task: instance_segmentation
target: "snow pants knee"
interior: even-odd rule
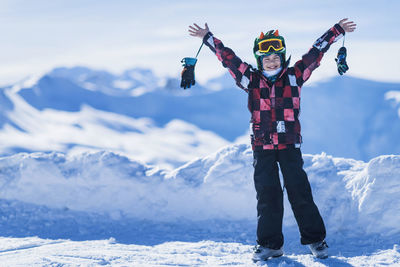
[[[277,249],[283,246],[282,222],[283,218],[283,190],[280,182],[278,162],[282,173],[284,183],[292,209],[300,231],[301,239],[301,244],[305,245],[324,240],[326,235],[325,227],[321,216],[313,200],[311,189],[307,175],[303,169],[303,161],[300,149],[290,145],[287,149],[281,150],[272,150],[254,151],[254,180],[257,196],[257,213],[258,217],[257,234],[257,242],[261,245],[273,249]]]

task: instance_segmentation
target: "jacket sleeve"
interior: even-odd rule
[[[310,50],[306,54],[302,56],[302,59],[296,62],[294,66],[294,72],[296,79],[297,85],[301,87],[309,78],[314,70],[319,66],[321,61],[324,54],[329,48],[331,44],[332,44],[344,36],[345,32],[339,24],[335,24],[333,27],[326,32],[315,42]]]
[[[217,58],[221,61],[223,66],[227,68],[232,77],[235,79],[236,83],[239,87],[247,92],[249,91],[249,85],[252,81],[254,74],[253,76],[252,66],[244,62],[238,57],[236,55],[230,48],[224,46],[222,42],[219,39],[215,38],[211,32],[208,32],[203,39],[203,43],[207,46],[216,54]]]

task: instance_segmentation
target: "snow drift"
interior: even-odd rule
[[[230,145],[206,157],[196,159],[172,171],[162,170],[111,152],[101,152],[77,154],[73,155],[60,153],[22,153],[7,157],[0,158],[0,192],[2,201],[16,201],[51,208],[90,213],[107,214],[116,221],[122,218],[132,218],[162,222],[172,222],[182,220],[196,221],[213,220],[228,220],[232,221],[247,220],[256,221],[255,194],[252,178],[252,152],[248,145]],[[400,232],[399,224],[400,216],[400,156],[396,155],[376,157],[367,163],[350,159],[334,158],[323,153],[319,155],[304,155],[305,167],[312,185],[314,197],[329,231],[346,234],[379,234],[383,236],[398,236]],[[284,225],[286,229],[297,229],[292,213],[286,200]]]

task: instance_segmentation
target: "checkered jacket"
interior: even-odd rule
[[[217,57],[228,70],[235,80],[237,85],[248,93],[248,108],[251,113],[251,126],[252,130],[251,141],[253,150],[285,149],[289,144],[298,145],[302,144],[301,128],[299,120],[300,108],[300,98],[301,88],[306,80],[308,80],[311,74],[319,65],[324,54],[329,48],[331,44],[335,42],[343,36],[345,32],[341,26],[336,24],[319,38],[308,52],[302,56],[302,59],[296,62],[293,67],[288,67],[290,59],[284,64],[283,69],[276,81],[273,85],[261,72],[250,65],[244,62],[229,48],[224,46],[222,42],[218,39],[210,32],[203,38],[203,42],[215,53]]]

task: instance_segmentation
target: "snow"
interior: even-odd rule
[[[0,208],[0,260],[3,264],[15,266],[38,265],[104,265],[167,266],[174,265],[197,266],[215,266],[224,265],[257,266],[250,261],[251,249],[255,239],[255,192],[252,180],[252,152],[248,145],[228,145],[212,154],[195,159],[173,170],[162,169],[109,151],[74,153],[69,154],[53,152],[22,153],[0,158],[0,185],[1,191]],[[288,203],[285,199],[284,229],[286,253],[284,257],[266,262],[266,266],[361,266],[380,265],[395,266],[400,264],[400,252],[399,247],[400,229],[398,225],[400,213],[400,155],[386,155],[377,157],[368,162],[333,157],[322,153],[315,155],[304,155],[305,169],[308,174],[314,197],[327,226],[331,257],[325,260],[314,259],[305,247],[300,245],[297,227]]]
[[[0,149],[5,154],[11,154],[16,150],[21,149],[25,151],[53,151],[74,152],[107,150],[125,154],[158,166],[171,169],[184,163],[192,158],[205,155],[229,143],[214,133],[200,129],[194,125],[178,119],[172,120],[162,127],[157,127],[151,118],[136,118],[96,109],[86,105],[82,105],[79,111],[74,112],[52,109],[38,110],[25,101],[20,95],[15,93],[21,89],[17,85],[4,91],[5,98],[12,104],[12,109],[5,112],[7,120],[0,133]],[[163,153],[159,153],[160,148],[163,148]]]
[[[17,131],[16,136],[32,137],[28,142],[19,143],[13,139],[9,142],[1,142],[0,155],[8,155],[15,152],[46,151],[56,150],[66,152],[75,148],[81,151],[85,148],[105,148],[117,152],[124,152],[138,159],[143,152],[138,153],[123,143],[119,142],[106,147],[99,146],[86,127],[81,127],[79,134],[85,142],[81,143],[79,138],[69,140],[69,131],[75,131],[77,124],[69,126],[72,130],[66,131],[62,140],[51,140],[40,147],[34,148],[28,146],[39,138],[28,132],[20,133],[25,126],[18,122],[15,114],[21,114],[22,102],[24,102],[24,120],[39,126],[42,122],[40,115],[29,118],[30,114],[50,113],[54,111],[54,117],[61,116],[59,112],[67,112],[78,120],[87,114],[79,114],[85,106],[93,110],[116,115],[116,121],[123,115],[132,119],[150,119],[154,127],[163,130],[168,123],[174,120],[183,121],[204,131],[213,132],[213,138],[196,146],[196,139],[184,145],[186,151],[195,151],[192,156],[204,156],[229,143],[235,142],[250,143],[248,130],[250,115],[247,109],[247,95],[235,85],[231,76],[227,73],[204,84],[198,84],[190,90],[180,90],[178,77],[158,77],[151,70],[138,68],[128,70],[120,74],[114,74],[101,70],[95,70],[83,67],[73,68],[58,68],[40,77],[28,79],[11,87],[0,90],[0,101],[2,112],[0,118],[1,130],[12,125]],[[399,97],[400,87],[398,83],[390,83],[376,82],[345,76],[322,81],[317,84],[306,85],[302,91],[302,110],[300,119],[302,124],[303,148],[304,152],[314,154],[324,151],[331,155],[368,161],[380,155],[400,153],[400,145],[394,141],[400,134]],[[150,154],[157,157],[154,161],[148,156],[141,157],[144,161],[173,169],[185,163],[193,157],[182,158],[174,162],[168,153],[163,160],[161,155]],[[123,126],[109,129],[110,123],[99,124],[117,136],[108,138],[108,143],[120,139],[121,132],[128,133],[132,128]],[[155,139],[149,139],[148,144],[159,143],[159,136],[152,135]],[[163,141],[160,147],[177,150]],[[63,135],[58,130],[48,135]],[[58,128],[52,127],[46,130]]]
[[[272,259],[267,262],[255,264],[251,262],[251,246],[238,243],[227,243],[210,241],[188,242],[168,242],[153,246],[141,246],[132,244],[128,245],[115,243],[113,239],[106,240],[77,242],[65,240],[46,240],[35,238],[25,238],[21,239],[9,238],[0,238],[0,259],[2,264],[16,266],[128,266],[229,266],[233,265],[238,266],[397,266],[400,261],[400,250],[396,245],[391,249],[381,250],[371,254],[353,257],[333,256],[325,260],[317,260],[310,255],[303,255],[289,254],[277,259]]]
[[[207,90],[199,85],[190,91],[176,91],[178,80],[157,78],[149,70],[133,69],[117,75],[81,67],[56,69],[42,77],[34,77],[0,90],[0,265],[9,266],[216,266],[223,265],[258,266],[251,262],[251,251],[256,239],[256,204],[251,151],[248,134],[240,136],[248,126],[245,94],[235,88],[230,77],[222,76],[207,83],[214,90]],[[260,264],[270,266],[399,266],[400,214],[400,157],[397,145],[393,141],[398,137],[399,99],[398,84],[373,83],[365,80],[344,77],[304,89],[302,108],[304,145],[301,150],[314,154],[303,154],[304,166],[313,189],[313,195],[326,224],[331,257],[325,260],[314,259],[305,247],[300,245],[297,225],[286,197],[284,214],[285,256]],[[357,156],[347,158],[330,156],[339,154]]]
[[[247,108],[247,95],[236,87],[230,75],[226,74],[203,85],[198,85],[190,90],[179,90],[179,81],[174,78],[157,77],[151,70],[137,68],[126,71],[119,75],[100,70],[94,70],[83,67],[58,68],[40,77],[32,77],[10,87],[0,89],[0,155],[11,155],[18,152],[51,151],[70,152],[97,151],[104,149],[129,156],[170,170],[178,167],[195,157],[205,156],[230,143],[249,144],[249,114]],[[331,155],[358,159],[366,161],[383,154],[400,154],[400,145],[394,141],[400,133],[399,119],[398,84],[380,83],[348,77],[338,77],[303,89],[301,122],[302,120],[303,149],[305,153],[317,154],[323,151]],[[206,89],[216,87],[220,90]],[[159,154],[160,148],[165,152]]]
[[[70,80],[83,88],[93,91],[98,91],[110,95],[117,95],[127,96],[131,94],[139,88],[142,88],[144,94],[156,89],[158,85],[162,82],[160,78],[155,76],[152,71],[148,69],[136,68],[124,71],[122,74],[118,75],[113,74],[106,71],[98,70],[93,70],[86,67],[76,67],[70,68],[60,67],[52,70],[47,76],[54,78]],[[144,91],[143,88],[147,88]]]

